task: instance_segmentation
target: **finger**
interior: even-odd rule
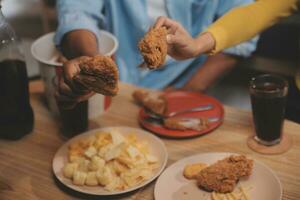
[[[65,80],[69,82],[72,82],[73,77],[79,74],[81,70],[80,69],[79,63],[86,59],[88,59],[90,58],[86,56],[83,56],[76,58],[64,63],[63,72]]]
[[[61,94],[57,91],[56,91],[54,95],[58,106],[63,109],[71,109],[75,107],[78,102],[72,98],[69,97]]]
[[[173,44],[171,45],[178,44],[176,45],[180,44],[181,45],[183,41],[182,39],[183,38],[178,35],[173,35],[169,34],[166,36],[166,40],[168,44]]]
[[[69,96],[62,94],[57,91],[56,91],[54,95],[56,100],[62,102],[77,102],[76,98],[73,98]]]
[[[58,94],[65,97],[66,98],[69,98],[68,101],[75,101],[79,102],[83,100],[87,99],[95,93],[88,91],[85,90],[84,92],[83,89],[80,93],[73,90],[62,80],[60,80],[58,88],[56,90]],[[63,99],[65,100],[67,99]]]
[[[59,84],[57,90],[60,94],[71,97],[72,98],[74,98],[78,95],[74,94],[74,93],[70,87],[65,83],[63,79],[61,79],[60,81],[59,79]]]
[[[73,59],[65,63],[64,64],[64,69],[63,67],[64,73],[63,72],[64,82],[70,87],[72,91],[78,95],[82,95],[87,93],[88,92],[87,88],[82,85],[75,82],[74,81],[74,77],[78,75],[79,74],[81,70],[79,64],[81,62],[86,59],[88,59],[90,58],[86,56],[82,56],[75,59]]]
[[[177,22],[169,18],[165,17],[159,17],[156,23],[155,22],[154,28],[158,28],[163,26],[167,28],[168,29],[168,33],[173,34],[175,34],[178,29],[181,25]]]
[[[66,57],[61,54],[60,53],[57,59],[58,62],[62,63],[66,63],[68,60]]]
[[[69,86],[64,83],[62,83],[62,84],[56,91],[57,97],[63,97],[63,100],[74,101],[80,102],[86,100],[95,94],[96,93],[91,91],[87,91],[84,93],[78,94],[73,92]]]
[[[88,92],[87,94],[80,96],[76,99],[78,103],[79,102],[86,101],[87,100],[95,94],[95,92]]]
[[[65,63],[64,64],[63,70],[64,74],[64,79],[69,82],[72,82],[73,77],[80,73],[80,68],[78,62],[76,60],[73,60],[69,61]]]
[[[91,91],[80,82],[76,80],[78,79],[76,77],[73,82],[72,82],[70,86],[73,92],[78,96],[85,95],[85,94],[90,92]]]
[[[161,17],[158,17],[153,27],[154,28],[161,28],[159,27],[163,26],[164,22],[166,19],[167,18],[163,16],[159,16]]]

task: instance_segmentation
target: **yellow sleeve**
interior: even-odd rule
[[[210,32],[213,36],[216,42],[215,49],[210,53],[214,54],[222,50],[240,43],[249,39],[275,23],[283,17],[289,16],[293,11],[297,9],[297,0],[258,0],[251,4],[244,6],[235,8],[230,11],[220,18],[209,27],[206,32]]]

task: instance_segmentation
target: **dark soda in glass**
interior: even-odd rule
[[[11,139],[18,139],[27,134],[31,132],[33,128],[33,112],[29,100],[29,94],[28,81],[26,67],[24,61],[13,59],[7,59],[0,62],[0,138]]]
[[[63,134],[67,137],[71,137],[78,134],[83,132],[87,130],[88,124],[88,101],[83,101],[74,106],[75,107],[71,109],[67,109],[61,108],[59,105],[60,116],[62,121],[63,129]]]
[[[285,113],[285,107],[288,88],[288,84],[286,80],[278,76],[270,75],[261,75],[252,79],[250,83],[250,89],[252,109],[254,124],[255,125],[256,137],[255,139],[259,142],[265,145],[272,145],[276,144],[280,142],[282,132]]]

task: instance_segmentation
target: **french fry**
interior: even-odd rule
[[[240,189],[243,196],[245,200],[249,200],[248,194],[247,194],[242,186],[241,185]]]
[[[222,194],[223,193],[212,192],[211,195],[211,200],[250,200],[249,196],[246,189],[242,186],[241,185],[238,189],[230,193]]]

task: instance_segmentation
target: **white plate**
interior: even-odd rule
[[[185,165],[200,162],[211,164],[233,154],[229,153],[206,153],[196,155],[182,159],[173,164],[166,169],[157,180],[154,191],[155,200],[210,200],[210,193],[204,191],[198,188],[196,184],[196,181],[188,180],[182,175]],[[251,190],[249,191],[249,195],[251,200],[282,200],[282,187],[280,182],[278,178],[271,169],[260,163],[254,160],[254,166],[252,174],[249,178],[240,180],[239,184],[241,184],[246,187],[250,186]]]
[[[71,139],[67,142],[61,147],[59,149],[56,153],[54,157],[52,165],[54,174],[63,184],[72,189],[80,192],[89,194],[98,195],[113,195],[125,193],[135,190],[146,185],[151,182],[162,172],[166,165],[168,158],[167,150],[163,142],[159,138],[148,132],[139,129],[127,127],[108,127],[106,128],[96,129],[81,134]],[[154,172],[153,176],[148,180],[134,187],[121,191],[110,192],[105,190],[100,186],[77,186],[73,184],[70,179],[64,177],[62,172],[63,166],[67,163],[68,159],[67,155],[68,151],[68,146],[72,143],[78,140],[91,136],[100,131],[109,131],[113,129],[118,129],[120,133],[126,135],[132,133],[136,134],[138,140],[148,141],[150,149],[153,155],[157,157],[159,161],[159,166]]]

